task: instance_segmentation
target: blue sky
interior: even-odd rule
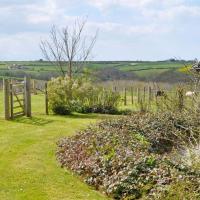
[[[174,57],[188,59],[200,58],[200,0],[0,0],[0,60],[33,60],[43,58],[39,46],[40,40],[48,37],[48,32],[53,24],[62,27],[72,24],[77,17],[83,17],[88,16],[87,31],[89,35],[95,33],[95,29],[99,29],[99,35],[93,53],[93,60],[162,60]]]

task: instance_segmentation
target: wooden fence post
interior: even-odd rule
[[[31,82],[30,77],[26,77],[24,78],[25,90],[25,113],[27,117],[31,117]]]
[[[10,115],[9,102],[10,89],[9,80],[5,79],[3,79],[3,83],[4,95],[4,109],[5,119],[8,120],[10,119]]]
[[[140,102],[140,88],[137,88],[137,98],[139,104]]]
[[[49,114],[48,105],[48,96],[47,83],[45,83],[45,111],[47,116]]]
[[[143,102],[145,102],[146,98],[146,87],[144,87],[143,96]]]
[[[37,95],[36,84],[36,80],[34,78],[32,81],[32,86],[34,95]]]
[[[152,101],[152,89],[153,88],[149,87],[149,100]]]
[[[127,103],[127,89],[125,87],[124,94],[124,104],[126,107]]]
[[[133,95],[133,87],[131,87],[131,100],[132,106],[134,102]]]
[[[184,107],[184,91],[181,87],[179,90],[178,88],[178,107],[180,111],[182,111]]]
[[[149,107],[150,109],[152,98],[152,91],[150,86],[149,85],[148,92],[148,101]]]

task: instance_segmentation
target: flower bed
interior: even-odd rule
[[[176,122],[180,125],[185,119],[180,120],[177,116],[173,118],[173,114],[161,114],[157,117],[153,114],[137,114],[133,116],[123,117],[117,119],[108,121],[104,121],[96,125],[91,126],[87,129],[79,133],[75,136],[71,138],[64,138],[59,141],[58,147],[57,157],[62,166],[70,169],[83,177],[86,182],[116,199],[137,199],[141,198],[154,199],[167,198],[166,195],[169,194],[169,189],[171,185],[176,185],[177,182],[182,181],[193,185],[195,189],[192,198],[199,198],[200,190],[199,186],[200,180],[200,174],[198,170],[193,170],[183,163],[178,163],[174,160],[170,159],[170,149],[182,147],[182,141],[186,140],[184,131],[180,129]],[[179,142],[173,142],[172,138],[176,129],[176,135],[183,134]]]

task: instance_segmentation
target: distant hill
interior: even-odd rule
[[[119,80],[137,80],[144,81],[173,82],[177,82],[184,81],[189,77],[184,73],[180,69],[184,68],[184,65],[191,65],[192,61],[179,61],[170,59],[165,61],[98,61],[88,62],[85,66],[90,72],[96,81]],[[57,67],[46,61],[39,60],[41,61],[16,61],[0,62],[0,77],[11,77],[22,78],[26,75],[30,75],[34,79],[48,80],[52,77],[60,76],[60,74]],[[11,66],[23,66],[21,67],[9,67]]]

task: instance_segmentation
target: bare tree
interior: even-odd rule
[[[49,40],[42,40],[40,46],[42,52],[46,59],[47,60],[57,66],[62,75],[67,75],[71,79],[74,73],[78,72],[88,60],[93,48],[97,38],[98,30],[93,36],[89,37],[84,33],[87,21],[86,19],[82,20],[76,19],[72,26],[67,25],[66,27],[61,30],[59,30],[54,26],[51,28]]]

